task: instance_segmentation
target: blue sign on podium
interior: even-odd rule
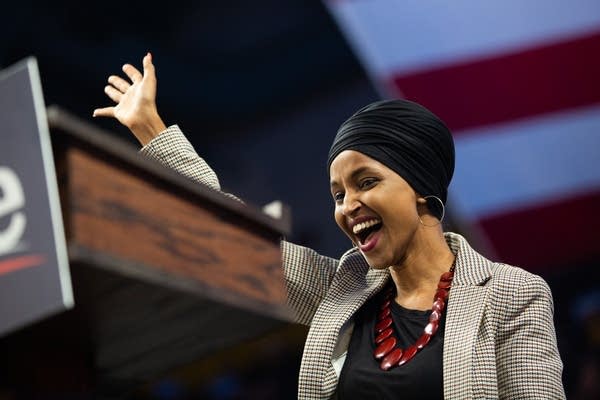
[[[36,59],[32,56],[0,71],[0,336],[63,310],[73,307],[73,296],[55,170],[40,76]]]

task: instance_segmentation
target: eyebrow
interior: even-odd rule
[[[353,179],[357,176],[365,172],[367,172],[371,170],[371,168],[367,166],[363,166],[356,169],[350,174],[350,178]],[[330,183],[330,187],[332,187],[336,185],[338,185],[337,181],[332,180]]]

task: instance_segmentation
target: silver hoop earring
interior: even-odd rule
[[[438,223],[433,225],[428,225],[424,224],[419,215],[419,220],[422,225],[426,227],[434,227],[442,223],[445,216],[445,206],[441,199],[438,197],[434,195],[429,195],[422,197],[426,200],[430,198],[433,198],[437,200],[440,204],[442,208],[442,214],[440,218]]]

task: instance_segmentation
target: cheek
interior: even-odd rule
[[[404,232],[419,221],[418,205],[415,197],[408,194],[385,197],[387,201],[378,203],[378,210],[383,218],[386,226],[394,232]]]
[[[340,210],[339,212],[336,207],[336,209],[334,212],[334,218],[336,222],[336,223],[342,232],[348,236],[350,236],[346,230],[345,229],[345,223],[344,225],[345,220],[343,215]]]

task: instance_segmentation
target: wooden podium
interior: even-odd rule
[[[57,107],[48,107],[48,113],[75,299],[75,308],[0,339],[0,349],[4,363],[11,363],[10,379],[25,383],[32,375],[46,375],[55,382],[69,381],[63,384],[117,394],[124,393],[176,367],[203,357],[213,352],[265,333],[288,322],[291,316],[286,306],[279,240],[289,229],[285,221],[275,220],[259,210],[192,181],[154,161],[141,156],[134,146],[73,116]],[[44,390],[45,380],[41,377],[40,390]]]

